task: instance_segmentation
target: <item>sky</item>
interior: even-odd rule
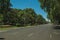
[[[31,8],[35,10],[34,11],[38,14],[40,14],[47,20],[48,20],[47,17],[47,13],[43,11],[45,10],[42,10],[40,6],[40,2],[37,0],[11,0],[11,2],[13,6],[11,7],[19,9]]]

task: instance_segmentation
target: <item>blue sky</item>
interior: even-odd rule
[[[47,19],[46,16],[47,18],[47,13],[42,10],[40,6],[40,4],[38,0],[11,0],[11,2],[13,6],[11,7],[21,9],[30,8],[34,9],[37,14],[41,14],[45,19]]]

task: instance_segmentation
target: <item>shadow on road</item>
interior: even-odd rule
[[[6,38],[0,38],[0,40],[4,40]]]

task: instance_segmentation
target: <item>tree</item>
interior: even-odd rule
[[[7,19],[8,21],[7,14],[7,13],[10,9],[11,3],[10,5],[10,0],[0,0],[0,9],[1,11],[0,12],[3,16],[3,20],[4,24],[7,24]]]
[[[43,24],[47,21],[41,16],[43,15],[37,15],[34,10],[30,8],[27,8],[23,10],[19,9],[11,9],[10,13],[8,13],[9,16],[8,17],[9,21],[8,19],[9,23],[10,24],[19,26],[32,25],[33,25],[37,23],[38,24]]]
[[[59,20],[60,15],[60,11],[59,13],[60,7],[60,1],[58,0],[39,0],[41,4],[41,8],[45,10],[48,14],[48,17],[53,23],[58,22],[59,24],[60,20],[59,22],[60,18]]]
[[[18,10],[16,9],[11,8],[10,11],[7,12],[7,17],[5,18],[9,19],[7,21],[9,25],[16,25],[18,20],[17,16]]]
[[[37,14],[36,23],[39,24],[45,24],[46,22],[46,20],[42,17],[43,16],[39,14],[38,16]]]
[[[36,22],[35,21],[36,14],[34,10],[30,8],[26,8],[26,9],[19,11],[17,15],[18,15],[18,19],[20,24],[23,25],[32,25]]]
[[[37,15],[34,10],[30,8],[27,8],[23,10],[27,11],[26,12],[29,18],[29,22],[31,25],[35,24],[36,15]]]

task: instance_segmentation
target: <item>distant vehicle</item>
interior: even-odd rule
[[[53,24],[55,29],[60,29],[60,23],[57,21],[56,20]]]
[[[59,23],[55,23],[54,26],[55,29],[60,29],[60,24]]]

